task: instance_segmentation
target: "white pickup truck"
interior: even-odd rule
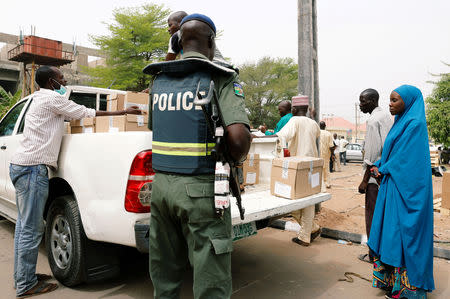
[[[56,171],[50,171],[50,188],[44,216],[46,220],[45,241],[49,263],[54,276],[62,283],[68,286],[73,286],[83,282],[107,278],[115,275],[119,272],[118,260],[114,244],[124,245],[134,247],[143,252],[148,252],[148,235],[153,172],[151,168],[152,146],[152,132],[119,132],[117,133],[92,133],[64,135],[58,162],[60,168]],[[266,227],[272,218],[330,199],[330,194],[322,193],[296,200],[290,200],[270,195],[269,186],[271,161],[275,156],[276,138],[254,140],[250,152],[260,154],[260,185],[249,187],[242,196],[242,203],[245,210],[245,219],[241,221],[236,205],[232,205],[233,238],[237,240],[255,234],[257,230]],[[24,126],[24,118],[33,99],[30,95],[21,100],[1,119],[0,124],[0,215],[12,221],[16,220],[15,190],[9,176],[9,161],[19,145]],[[106,95],[124,92],[122,91],[78,86],[68,86],[68,94],[72,100],[91,108],[106,110]]]

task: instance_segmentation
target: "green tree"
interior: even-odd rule
[[[442,143],[446,147],[450,146],[450,72],[439,75],[440,79],[438,82],[432,82],[436,85],[431,94],[426,100],[426,109],[428,129],[431,137],[438,143]]]
[[[297,87],[298,75],[297,66],[291,58],[276,58],[264,57],[256,63],[243,64],[240,68],[240,78],[244,89],[246,106],[248,110],[251,124],[256,127],[262,124],[266,124],[268,128],[274,128],[280,117],[277,108],[278,104],[284,100],[290,100],[292,96],[297,95]]]
[[[107,87],[113,83],[111,88],[139,91],[147,88],[151,77],[143,74],[142,71],[145,66],[152,62],[160,60],[165,54],[167,50],[168,41],[170,37],[167,32],[167,17],[170,11],[162,5],[149,4],[145,4],[139,7],[116,9],[113,12],[114,22],[107,25],[110,35],[89,36],[94,44],[100,48],[106,55],[106,66],[100,66],[93,68],[88,68],[87,73],[93,77],[92,85],[103,87]]]
[[[0,88],[0,118],[2,118],[9,109],[12,108],[21,97],[21,90],[18,90],[13,96],[10,92],[6,92],[6,91],[1,85]]]

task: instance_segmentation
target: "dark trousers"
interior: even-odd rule
[[[340,152],[340,160],[341,164],[346,165],[346,151],[344,152]]]
[[[365,195],[365,214],[366,230],[367,236],[369,239],[373,215],[376,203],[377,196],[378,192],[378,186],[377,184],[369,183],[366,190]]]
[[[332,158],[330,156],[329,165],[330,172],[331,174],[334,170],[333,167],[334,169],[333,165],[334,167],[334,162]]]

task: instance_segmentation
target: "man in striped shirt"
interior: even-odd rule
[[[141,114],[137,107],[132,107],[122,111],[109,112],[90,109],[71,101],[64,95],[66,82],[62,73],[58,68],[51,66],[41,66],[36,73],[36,82],[41,88],[34,93],[25,118],[25,125],[23,133],[23,138],[17,151],[10,162],[10,176],[16,190],[16,201],[18,212],[18,216],[15,229],[14,259],[14,279],[17,297],[22,297],[40,294],[52,291],[57,288],[57,284],[45,282],[50,276],[40,274],[36,275],[36,266],[39,246],[44,230],[43,213],[49,190],[48,167],[56,169],[58,157],[64,130],[64,119],[79,119],[104,115]]]

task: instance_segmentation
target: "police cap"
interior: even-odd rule
[[[201,21],[205,23],[213,30],[214,34],[216,34],[216,28],[214,23],[208,16],[201,14],[196,13],[185,16],[180,23],[180,27],[185,23],[189,21],[196,20]]]

